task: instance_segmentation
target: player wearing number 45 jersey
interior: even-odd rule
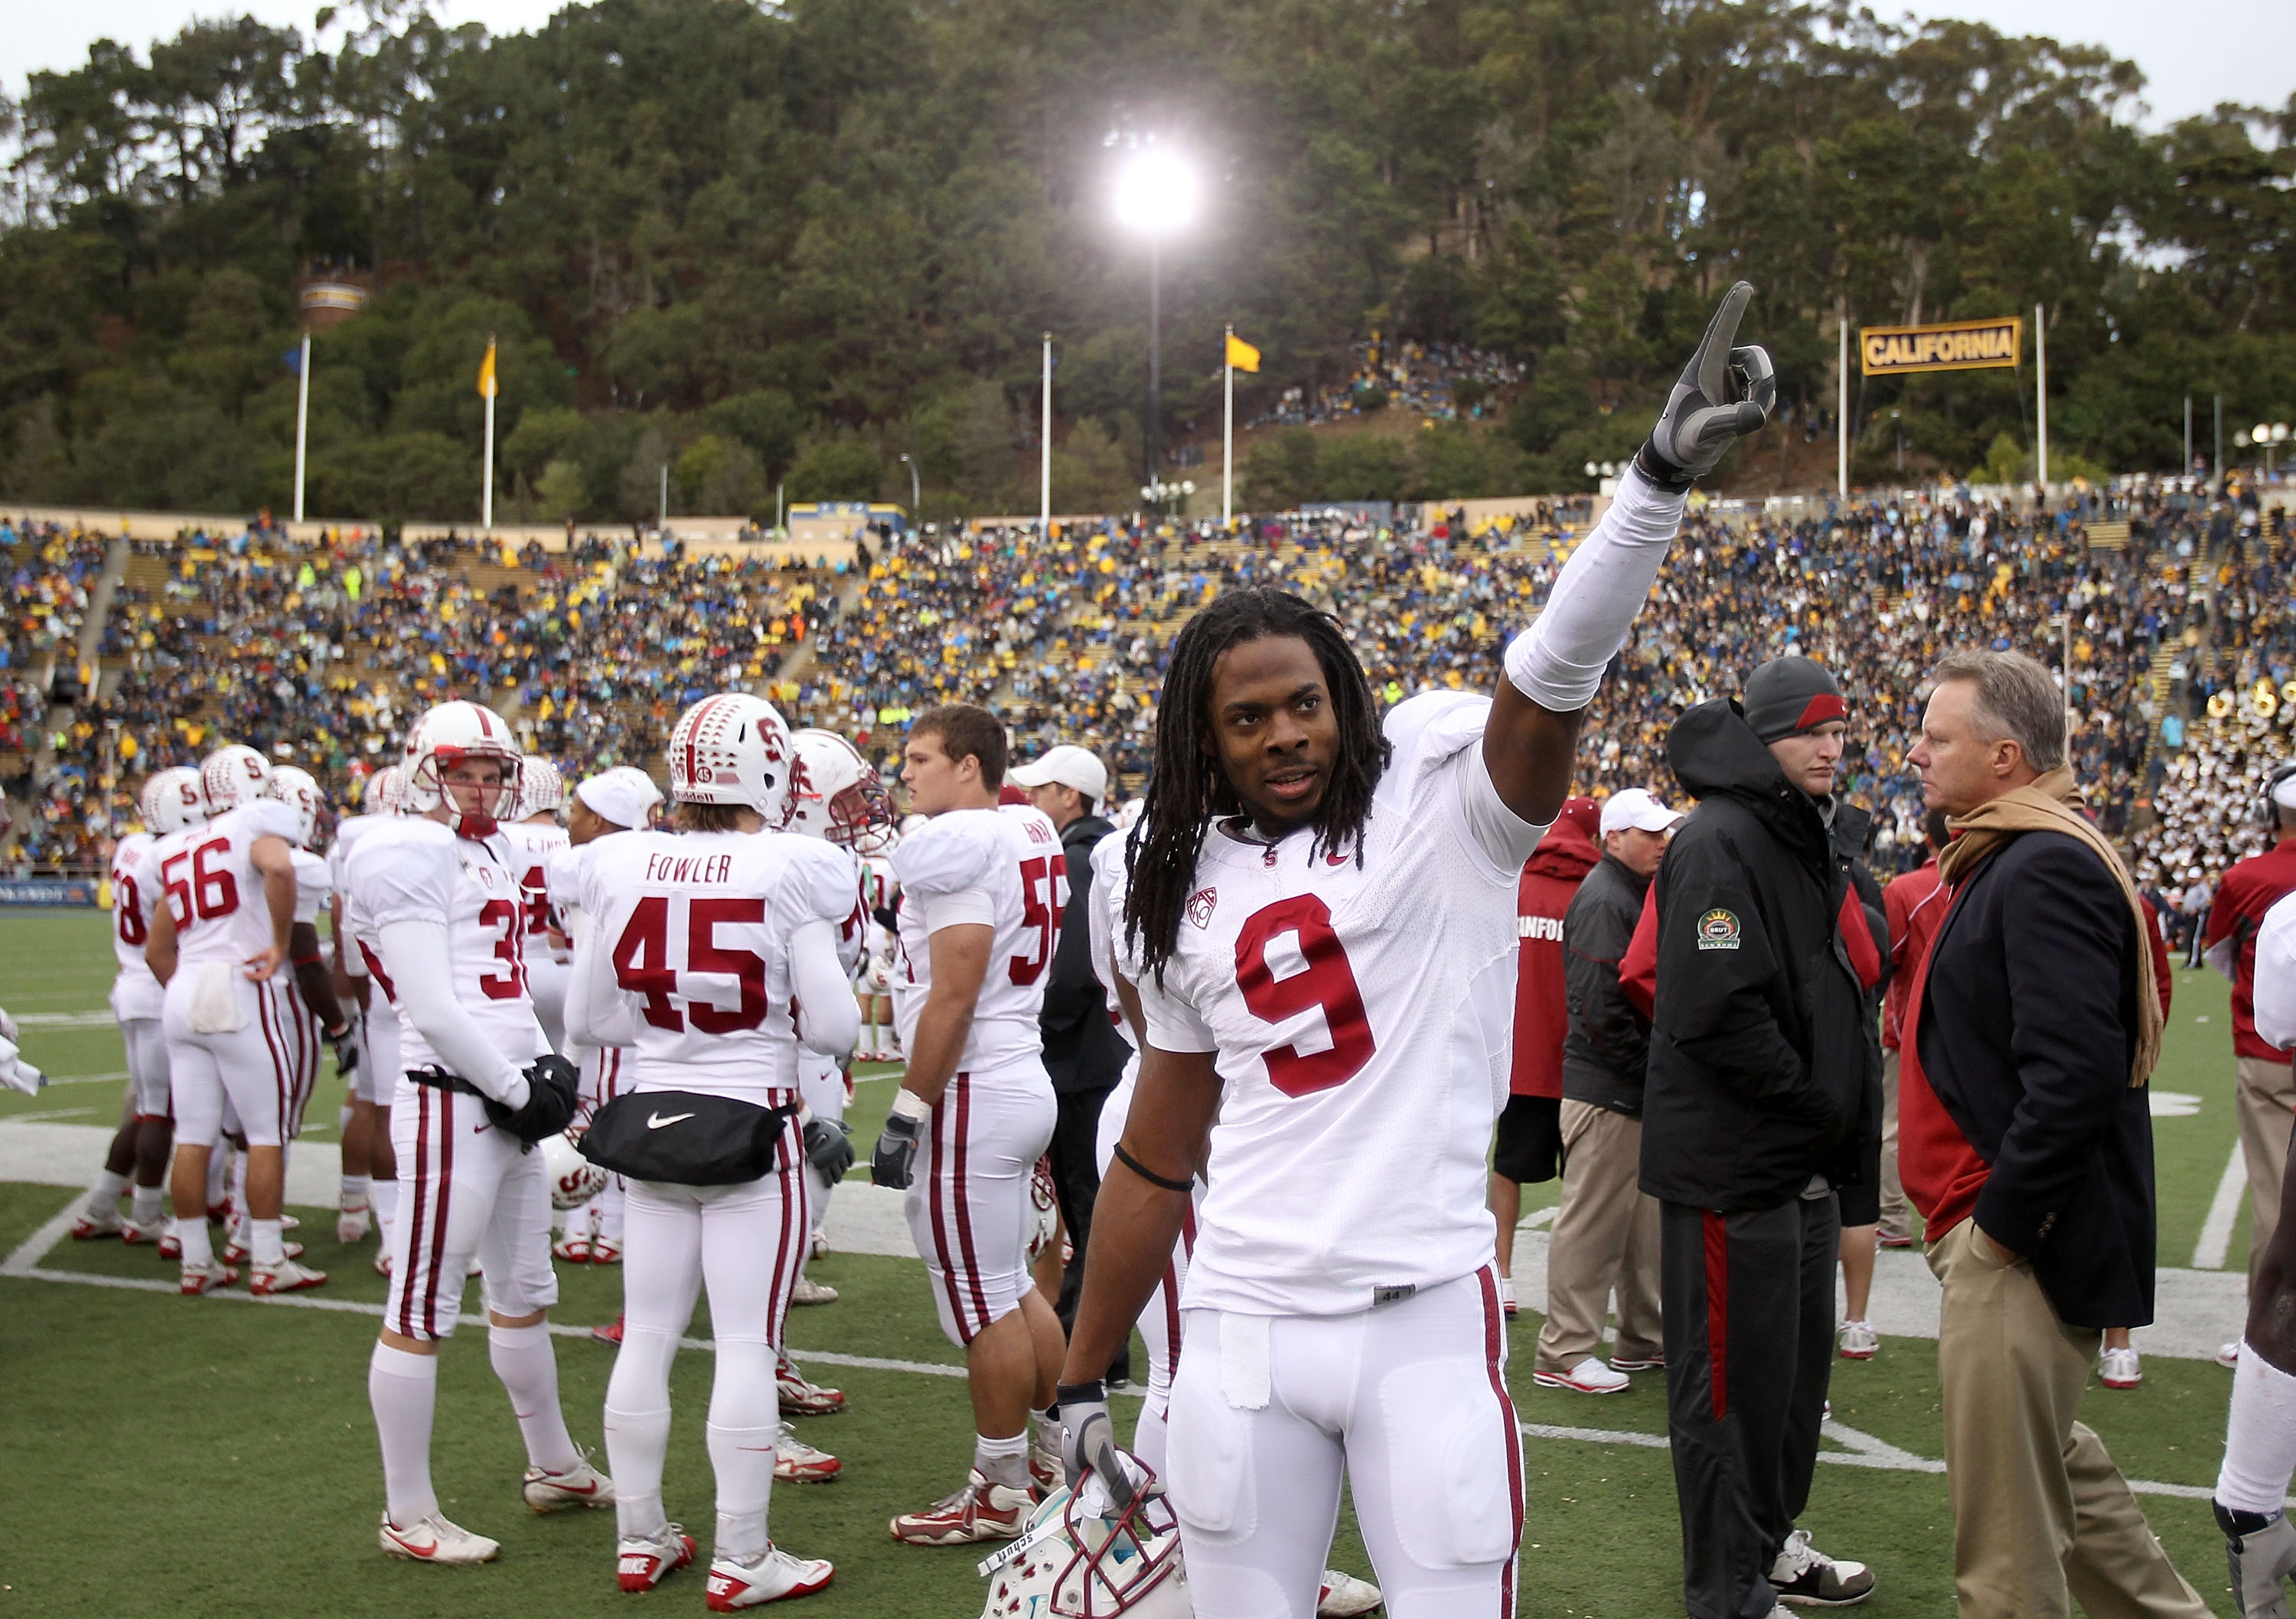
[[[1729,294],[1607,515],[1570,558],[1535,627],[1511,645],[1495,697],[1425,694],[1375,721],[1369,683],[1331,617],[1273,589],[1232,592],[1198,612],[1174,642],[1141,835],[1128,851],[1127,953],[1136,953],[1147,1041],[1136,1098],[1103,1190],[1059,1402],[1064,1463],[1125,1500],[1138,1475],[1114,1450],[1101,1376],[1167,1266],[1200,1172],[1207,1186],[1181,1303],[1183,1348],[1169,1399],[1167,1476],[1198,1619],[1307,1619],[1315,1608],[1345,1470],[1388,1610],[1398,1619],[1510,1615],[1524,1491],[1486,1190],[1486,1149],[1509,1082],[1515,891],[1521,868],[1566,797],[1582,714],[1655,578],[1693,480],[1763,419],[1775,391],[1766,355],[1729,347],[1752,289]]]
[[[972,1473],[964,1487],[930,1508],[892,1520],[893,1537],[912,1544],[941,1545],[1019,1534],[1030,1513],[1029,1412],[1045,1427],[1062,1353],[1062,1334],[1051,1304],[1035,1290],[1028,1267],[1030,1176],[1055,1127],[1056,1100],[1042,1060],[1038,1018],[1069,884],[1057,832],[1044,814],[1028,805],[997,806],[1007,753],[1004,727],[984,709],[955,704],[929,710],[912,723],[903,774],[914,807],[931,819],[904,838],[892,863],[902,891],[893,1004],[908,1067],[871,1165],[875,1183],[906,1189],[908,1224],[927,1271],[944,1332],[965,1351],[977,1437]]]
[[[472,1258],[483,1272],[492,1364],[512,1399],[529,1461],[521,1490],[536,1511],[611,1505],[612,1487],[572,1443],[562,1418],[546,1314],[557,1294],[549,1253],[550,1192],[536,1141],[564,1129],[575,1108],[574,1070],[546,1050],[524,985],[524,905],[512,847],[496,822],[516,795],[521,757],[500,715],[470,702],[449,702],[426,712],[410,734],[404,759],[405,816],[381,822],[359,839],[348,861],[349,901],[365,966],[399,1018],[401,1069],[390,1116],[400,1184],[398,1216],[386,1234],[392,1262],[381,1337],[370,1360],[369,1391],[382,1453],[387,1502],[379,1542],[389,1555],[449,1565],[491,1560],[499,1545],[445,1518],[431,1484],[429,1463],[439,1342],[454,1332]]]

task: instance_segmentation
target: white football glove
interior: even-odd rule
[[[18,1046],[12,1038],[0,1036],[0,1086],[35,1097],[47,1083],[44,1075],[35,1067],[20,1059]],[[13,1032],[12,1020],[9,1025],[10,1034]]]

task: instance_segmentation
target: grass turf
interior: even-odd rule
[[[611,1579],[611,1514],[537,1518],[518,1502],[516,1427],[485,1361],[482,1330],[467,1328],[443,1356],[434,1468],[449,1514],[504,1542],[499,1564],[466,1572],[422,1568],[381,1558],[372,1537],[381,1486],[363,1376],[374,1320],[360,1314],[0,1278],[0,1361],[10,1379],[10,1465],[0,1472],[0,1613],[356,1614],[627,1613]],[[977,1613],[984,1593],[970,1552],[895,1547],[884,1521],[951,1488],[966,1452],[971,1422],[961,1378],[814,1363],[816,1378],[848,1389],[849,1413],[799,1423],[800,1435],[845,1460],[840,1482],[775,1491],[774,1533],[793,1551],[838,1561],[838,1582],[805,1607],[819,1614],[954,1615]],[[1679,1612],[1677,1530],[1666,1452],[1643,1444],[1530,1437],[1521,1612],[1542,1615],[1644,1615]],[[1803,1521],[1821,1546],[1874,1565],[1881,1588],[1863,1611],[1878,1616],[1950,1611],[1950,1542],[1944,1481],[1937,1473],[1824,1465]],[[2210,975],[2181,973],[2158,1088],[2200,1097],[2196,1112],[2157,1120],[2163,1263],[2186,1264],[2234,1139],[2225,989]],[[2227,1378],[2217,1367],[2152,1358],[2135,1394],[2090,1394],[2085,1411],[2130,1477],[2205,1488],[2219,1459]],[[814,1271],[842,1292],[837,1305],[796,1312],[790,1335],[800,1358],[810,1350],[954,1366],[914,1262],[834,1254]],[[14,1012],[101,1012],[111,969],[101,917],[0,912],[0,1002]],[[1934,1345],[1892,1338],[1874,1361],[1835,1363],[1836,1420],[1919,1458],[1940,1454]],[[1665,1430],[1660,1378],[1600,1400],[1534,1387],[1529,1373],[1539,1319],[1527,1312],[1513,1327],[1512,1387],[1526,1423],[1654,1435]],[[711,1484],[701,1438],[711,1360],[694,1352],[678,1357],[666,1498],[707,1545]],[[2228,1613],[2220,1543],[2203,1500],[2145,1496],[2146,1513],[2179,1566],[2220,1612]],[[116,1031],[101,1026],[26,1030],[27,1054],[62,1081],[124,1068]],[[558,1343],[562,1394],[577,1439],[595,1443],[611,1350],[574,1337]],[[381,1303],[371,1244],[340,1249],[325,1210],[308,1210],[302,1236],[332,1279],[319,1298]],[[119,1083],[96,1079],[0,1103],[0,1118],[86,1108],[61,1122],[108,1123],[118,1116]],[[115,1244],[64,1242],[44,1263],[53,1270],[164,1279],[166,1267]],[[62,1188],[0,1186],[0,1253],[12,1248],[70,1200]],[[611,1320],[619,1284],[612,1269],[562,1266],[562,1323]],[[853,1114],[857,1138],[871,1140],[892,1087],[864,1079]],[[683,1574],[652,1600],[699,1608],[701,1579]],[[1368,1566],[1344,1519],[1333,1561],[1360,1573]],[[333,1083],[323,1080],[313,1122],[332,1112]],[[1527,1210],[1553,1201],[1553,1189],[1532,1187]],[[2243,1263],[2244,1216],[2228,1263]]]

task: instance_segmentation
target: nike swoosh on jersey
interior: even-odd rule
[[[676,1123],[696,1116],[693,1112],[683,1113],[664,1117],[658,1113],[650,1113],[647,1123],[648,1128],[657,1130]]]

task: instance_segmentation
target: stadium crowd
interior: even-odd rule
[[[1248,425],[1302,425],[1343,420],[1388,407],[1440,421],[1480,419],[1526,376],[1525,367],[1493,352],[1462,344],[1406,341],[1382,345],[1376,334],[1351,344],[1347,380],[1316,388],[1295,387],[1284,390],[1272,409],[1253,417]]]

